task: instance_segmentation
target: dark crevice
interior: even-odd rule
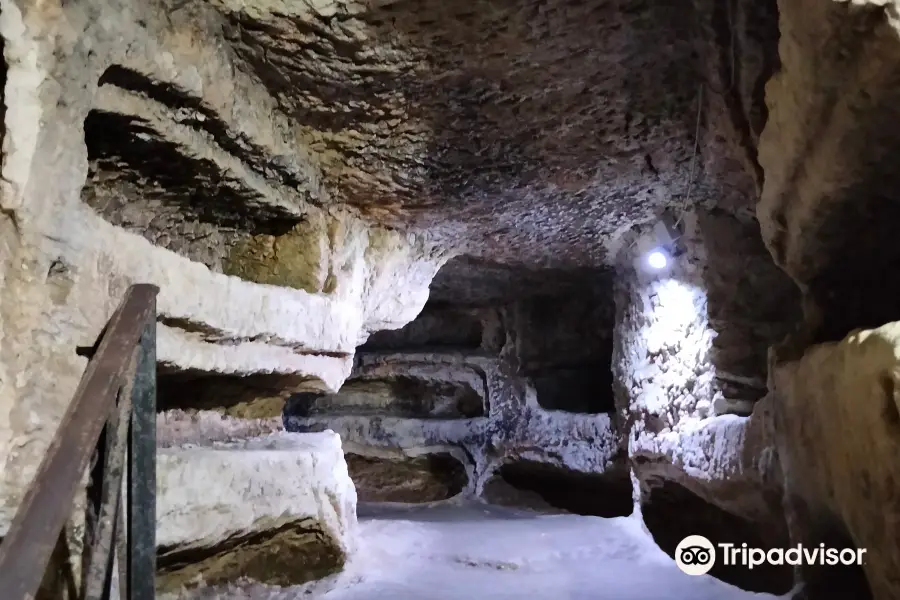
[[[510,332],[518,365],[518,375],[529,379],[535,390],[538,404],[544,409],[589,414],[609,413],[614,411],[612,362],[613,348],[614,309],[611,283],[607,278],[593,279],[557,294],[543,294],[518,301],[511,313]]]
[[[181,219],[212,224],[219,228],[258,234],[282,235],[299,223],[299,218],[282,209],[268,205],[259,193],[249,188],[242,181],[224,173],[219,165],[208,159],[189,157],[180,146],[166,139],[139,117],[94,110],[89,113],[84,126],[91,172],[84,196],[86,202],[113,221],[122,221],[122,203],[143,203],[150,214],[177,210]],[[90,192],[114,186],[122,191],[131,188],[132,194],[118,194],[111,200],[107,194]],[[114,222],[126,228],[142,229],[146,223]]]
[[[893,226],[900,218],[900,206],[895,195],[880,191],[900,183],[900,177],[890,172],[871,178],[862,178],[863,183],[846,189],[846,198],[828,212],[818,225],[817,239],[829,241],[809,250],[810,255],[817,250],[829,259],[817,259],[822,268],[809,285],[810,293],[817,303],[821,314],[826,317],[817,324],[813,343],[842,340],[851,330],[875,328],[900,319],[900,307],[896,300],[900,292],[900,285],[890,274],[900,269],[900,250],[895,242],[896,234]],[[879,189],[872,190],[870,181],[878,181]],[[866,232],[864,236],[851,236],[847,232]]]
[[[5,97],[7,74],[8,67],[5,58],[4,50],[5,46],[5,40],[3,36],[0,36],[0,147],[2,147],[2,142],[5,136],[6,128],[5,113],[6,115],[6,104]]]
[[[294,523],[288,523],[276,528],[248,534],[235,535],[225,539],[212,547],[190,548],[181,548],[177,545],[171,546],[160,546],[157,550],[157,565],[160,571],[171,571],[201,562],[207,558],[217,554],[224,554],[244,546],[249,546],[259,544],[280,533],[294,530],[303,533],[321,534],[320,530],[316,528],[310,528]]]
[[[765,396],[767,389],[768,348],[782,340],[802,317],[799,289],[785,273],[776,267],[762,240],[757,224],[744,222],[724,210],[716,209],[698,213],[698,224],[703,236],[707,252],[706,267],[701,276],[706,294],[705,312],[710,329],[714,332],[708,357],[715,371],[714,385],[721,396],[716,401],[715,412],[748,415],[755,403]],[[761,297],[760,290],[767,290]]]
[[[397,352],[420,352],[424,351],[463,352],[478,350],[482,344],[484,326],[480,315],[474,311],[436,305],[429,303],[416,318],[401,329],[380,331],[373,334],[358,350],[362,352],[381,352],[389,350]]]
[[[239,375],[213,374],[195,370],[177,371],[161,368],[158,375],[157,392],[157,410],[161,412],[178,409],[185,410],[211,410],[241,418],[276,418],[281,416],[286,399],[298,389],[310,386],[309,377],[298,375],[263,374]]]
[[[789,548],[788,540],[775,534],[776,529],[752,522],[725,511],[703,499],[681,485],[667,480],[653,480],[647,482],[650,493],[642,499],[642,512],[645,524],[662,550],[674,558],[676,548],[681,540],[691,535],[703,536],[718,547],[720,543],[735,544],[738,548],[745,542],[749,547],[767,550],[774,548]],[[752,569],[739,565],[725,565],[723,560],[717,560],[709,575],[748,591],[769,593],[779,595],[787,593],[793,586],[794,571],[791,565],[761,565]]]
[[[711,24],[715,44],[720,49],[719,70],[718,76],[723,85],[723,90],[710,89],[711,92],[720,94],[739,139],[740,148],[745,152],[749,166],[753,169],[756,181],[761,182],[763,178],[762,167],[758,164],[756,145],[750,120],[750,111],[742,103],[740,35],[735,29],[735,23],[738,17],[739,3],[733,0],[713,1]]]
[[[610,364],[599,363],[567,368],[550,369],[531,373],[530,377],[535,388],[538,402],[541,407],[550,410],[560,410],[569,412],[594,414],[615,412],[615,406],[612,387],[613,380]]]
[[[345,455],[350,476],[356,487],[359,500],[365,502],[427,503],[450,499],[463,491],[469,482],[465,467],[460,461],[448,453],[437,453],[414,457],[384,458],[348,453]]]
[[[855,564],[847,565],[817,565],[813,564],[802,567],[801,577],[804,584],[803,594],[797,600],[831,600],[841,598],[851,598],[855,600],[873,600],[873,595],[863,567]],[[854,551],[859,547],[852,539],[845,526],[836,519],[817,519],[812,530],[804,531],[801,543],[807,548],[821,547],[841,550],[848,549]]]
[[[290,349],[296,355],[319,356],[344,359],[350,357],[352,353],[339,351],[312,350],[299,343],[289,341],[272,334],[260,334],[244,337],[234,337],[219,329],[191,319],[172,317],[158,316],[157,322],[168,327],[181,330],[189,334],[197,334],[204,342],[226,346],[233,346],[245,343],[264,343],[268,345]]]
[[[759,37],[759,42],[763,52],[763,64],[754,83],[751,98],[750,116],[749,120],[752,131],[757,141],[768,119],[768,108],[765,98],[765,88],[772,75],[779,70],[781,65],[778,50],[780,36],[778,4],[776,0],[766,0],[762,2],[744,3],[744,9],[750,12],[747,16],[747,31],[756,32]]]
[[[280,157],[270,158],[270,153],[250,141],[246,136],[232,131],[212,109],[204,104],[202,100],[194,97],[170,83],[153,80],[138,72],[115,64],[108,68],[99,81],[100,85],[109,84],[134,93],[143,95],[174,110],[189,109],[197,114],[192,116],[188,115],[180,122],[199,130],[207,132],[219,146],[234,156],[246,161],[249,166],[263,176],[275,178],[285,185],[294,189],[301,189],[309,183],[302,174],[292,172],[282,165],[278,164]]]
[[[576,295],[583,290],[587,281],[598,287],[611,290],[615,271],[608,268],[575,268],[557,269],[531,268],[524,266],[512,266],[473,256],[462,255],[448,261],[437,273],[430,286],[429,304],[476,308],[494,308],[515,303],[536,296],[555,296]],[[509,233],[510,226],[496,230],[497,235]]]
[[[345,556],[339,545],[311,521],[304,521],[285,524],[265,531],[232,536],[212,546],[183,548],[166,546],[160,547],[157,552],[157,586],[162,593],[187,585],[196,584],[195,578],[200,574],[205,585],[214,585],[244,577],[266,584],[284,586],[300,584],[338,572],[344,566]]]
[[[575,514],[608,518],[627,516],[633,512],[632,484],[627,470],[615,467],[602,474],[583,473],[549,464],[525,460],[520,460],[502,465],[498,472],[501,478],[516,489],[537,493],[545,501],[552,506]]]
[[[486,412],[483,387],[475,390],[469,382],[423,379],[406,375],[399,375],[383,378],[355,378],[348,380],[337,394],[300,393],[291,397],[285,409],[286,418],[299,419],[314,417],[360,416],[431,419],[465,419],[483,416]]]

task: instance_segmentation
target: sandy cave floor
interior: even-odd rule
[[[773,600],[776,596],[746,592],[708,576],[693,577],[680,573],[673,560],[662,552],[634,518],[607,519],[569,515],[549,516],[478,504],[422,507],[359,506],[360,549],[342,574],[314,585],[291,588],[275,588],[253,584],[232,584],[227,589],[209,588],[191,593],[192,599],[315,600],[617,600]]]

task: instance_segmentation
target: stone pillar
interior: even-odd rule
[[[621,434],[626,434],[631,453],[673,451],[672,442],[703,420],[727,414],[751,415],[755,403],[766,395],[767,348],[783,339],[800,315],[799,291],[772,262],[761,241],[757,225],[723,212],[686,212],[680,220],[679,255],[671,257],[666,269],[655,271],[646,265],[645,257],[637,255],[637,238],[619,257],[615,289],[616,311],[613,365],[617,412]]]
[[[678,252],[664,269],[653,270],[638,252],[645,251],[637,236],[619,257],[615,289],[616,317],[614,332],[613,376],[619,443],[629,459],[634,490],[635,517],[640,518],[662,549],[672,554],[678,542],[688,535],[703,535],[715,543],[743,543],[760,548],[784,547],[787,542],[777,461],[766,459],[774,453],[772,435],[766,435],[765,388],[766,353],[769,345],[780,339],[792,320],[783,316],[783,309],[797,307],[795,288],[774,266],[762,246],[757,227],[726,213],[691,211],[681,217]],[[766,572],[713,571],[713,575],[747,590],[786,593],[794,576],[789,567]]]
[[[617,416],[621,433],[626,434],[629,456],[639,452],[657,436],[663,436],[684,426],[690,419],[701,419],[710,415],[717,395],[711,358],[712,343],[715,333],[709,326],[707,314],[707,297],[702,275],[706,262],[705,251],[698,234],[695,214],[686,214],[682,220],[685,232],[679,243],[684,250],[679,256],[671,257],[666,268],[656,273],[644,265],[644,257],[636,256],[634,243],[620,261],[615,289],[616,309],[613,363]]]

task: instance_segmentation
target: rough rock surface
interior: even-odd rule
[[[257,419],[235,418],[221,412],[212,410],[184,410],[176,409],[158,413],[157,418],[157,448],[180,447],[186,445],[207,445],[217,442],[232,442],[259,437],[283,430],[282,418]]]
[[[432,0],[211,0],[86,0],[56,3],[4,0],[0,12],[3,96],[0,219],[0,535],[5,530],[85,367],[75,348],[91,345],[130,282],[160,285],[158,334],[161,384],[160,446],[202,462],[232,451],[180,448],[199,439],[231,444],[276,430],[282,403],[294,394],[326,394],[285,421],[289,428],[334,428],[352,448],[359,481],[369,473],[372,489],[416,475],[432,499],[534,480],[547,487],[590,487],[599,475],[620,485],[623,467],[631,469],[639,506],[662,547],[670,543],[659,515],[715,507],[718,531],[768,530],[771,543],[787,536],[779,506],[783,473],[797,477],[791,536],[815,535],[802,526],[803,504],[832,517],[858,541],[884,542],[859,513],[889,500],[890,477],[866,500],[828,487],[865,445],[848,447],[865,432],[874,453],[891,447],[891,416],[848,415],[833,461],[814,462],[810,448],[832,444],[825,413],[812,415],[818,434],[789,415],[848,401],[821,386],[815,361],[852,345],[818,347],[797,364],[809,345],[900,319],[890,272],[900,261],[894,238],[900,43],[896,0],[661,1],[501,0],[449,3]],[[684,226],[684,252],[663,280],[642,276],[632,246],[666,206]],[[892,551],[867,570],[878,600],[894,598]],[[764,250],[802,287],[806,321],[767,361],[766,350],[799,322],[797,293]],[[840,367],[834,366],[848,392],[877,385]],[[422,467],[433,454],[459,462],[449,471]],[[276,530],[283,544],[298,542],[298,530]],[[233,450],[259,460],[262,450]],[[232,494],[248,483],[232,477]]]
[[[614,468],[618,445],[609,412],[613,411],[610,363],[613,312],[607,272],[595,273],[595,280],[545,296],[531,294],[510,305],[473,308],[442,303],[427,306],[420,316],[405,328],[372,336],[358,354],[353,375],[337,395],[297,394],[285,407],[285,426],[291,431],[334,429],[348,443],[346,450],[370,459],[351,458],[351,476],[367,498],[397,497],[385,472],[396,472],[402,458],[410,480],[423,481],[421,471],[411,460],[450,454],[466,468],[468,484],[457,492],[469,495],[499,497],[539,506],[528,496],[551,494],[568,482],[597,481],[576,512],[587,514],[628,514],[631,509],[631,482]],[[430,484],[414,497],[420,502],[435,501]],[[445,469],[433,468],[428,479],[436,484],[446,480]],[[435,405],[436,390],[444,390],[442,406]]]
[[[495,1],[456,7],[438,2],[261,3],[257,5],[221,0],[227,40],[253,73],[272,91],[283,111],[296,119],[304,141],[321,155],[322,180],[336,198],[370,210],[401,214],[413,207],[424,220],[450,212],[467,225],[474,252],[506,263],[602,264],[609,236],[631,221],[645,219],[674,196],[683,196],[694,145],[698,92],[707,65],[694,52],[705,20],[684,3],[642,3]]]
[[[210,372],[307,374],[312,384],[334,389],[347,374],[352,347],[372,331],[403,325],[422,308],[427,284],[445,257],[415,234],[386,230],[371,223],[433,225],[430,236],[488,259],[531,268],[597,266],[606,263],[622,232],[674,200],[686,199],[696,155],[699,171],[715,157],[741,164],[742,146],[711,123],[723,116],[722,99],[742,92],[699,93],[702,81],[719,90],[730,47],[732,83],[738,72],[765,73],[765,61],[734,61],[735,43],[724,43],[712,32],[723,18],[748,36],[739,51],[755,58],[771,37],[755,12],[738,6],[730,17],[711,5],[552,1],[486,1],[464,7],[414,3],[146,2],[93,0],[56,6],[9,0],[0,17],[6,67],[2,189],[2,391],[0,454],[5,458],[4,521],[15,507],[84,364],[71,350],[92,343],[128,282],[160,283],[160,357],[165,365]],[[754,178],[742,169],[725,168],[729,180],[699,182],[693,198],[709,202],[717,188],[730,205],[746,207]],[[700,138],[718,140],[712,153],[698,152],[697,107],[703,115]],[[755,113],[753,100],[731,112],[744,115]]]
[[[15,383],[4,379],[10,393],[4,410],[4,447],[8,448],[4,489],[6,524],[27,481],[77,383],[84,361],[73,352],[77,346],[90,346],[129,281],[155,282],[162,289],[159,297],[158,356],[161,366],[185,370],[233,375],[261,373],[294,376],[296,386],[335,391],[350,373],[354,348],[370,331],[398,325],[413,317],[425,302],[429,275],[415,265],[413,256],[375,250],[363,244],[353,253],[354,261],[344,271],[333,296],[259,285],[211,273],[207,268],[150,245],[146,241],[95,220],[99,230],[81,226],[74,213],[64,235],[85,254],[71,247],[65,255],[72,265],[80,265],[78,275],[71,271],[71,287],[64,304],[56,305],[57,320],[43,320],[34,326],[55,328],[50,338],[27,328],[28,320],[14,321],[18,333],[34,332],[33,342],[22,343],[29,351],[16,353],[15,359],[22,365]],[[42,363],[55,370],[52,381],[40,376]],[[12,353],[18,342],[10,338],[3,348]],[[58,359],[40,358],[41,347]]]
[[[836,593],[856,597],[893,598],[898,596],[896,537],[896,411],[893,391],[896,347],[897,289],[891,274],[900,259],[895,241],[897,175],[893,158],[900,145],[895,125],[900,117],[900,23],[896,1],[819,2],[814,0],[782,0],[778,2],[780,31],[779,52],[781,69],[767,84],[768,121],[759,142],[759,160],[766,174],[758,210],[764,240],[775,261],[803,288],[805,317],[802,329],[778,346],[769,361],[778,450],[784,469],[787,515],[794,541],[867,548],[866,582],[859,572],[809,568],[803,573],[811,597],[831,598]]]
[[[413,318],[425,303],[428,283],[447,255],[421,236],[362,222],[353,212],[329,206],[315,166],[290,121],[278,113],[272,96],[243,70],[228,49],[216,43],[219,14],[202,5],[180,12],[162,3],[88,2],[53,9],[41,4],[6,2],[0,15],[6,65],[0,263],[0,457],[4,465],[0,488],[0,533],[5,530],[75,388],[86,361],[75,353],[77,347],[91,346],[130,282],[159,284],[158,358],[165,368],[232,375],[271,374],[293,376],[312,389],[336,390],[351,371],[353,350],[372,331],[401,326]]]
[[[283,585],[297,584],[324,576],[341,568],[347,553],[354,549],[356,528],[356,492],[348,474],[339,437],[333,433],[291,434],[282,432],[233,442],[208,442],[202,446],[191,444],[161,449],[158,455],[157,499],[159,562],[159,588],[165,592],[200,580],[210,585],[245,577],[264,583]]]
[[[894,322],[873,330],[856,330],[839,343],[828,343],[811,348],[800,360],[779,365],[774,372],[776,429],[780,459],[784,469],[788,516],[794,538],[808,546],[823,543],[831,547],[866,548],[865,572],[874,598],[894,598],[900,594],[900,553],[897,548],[898,524],[897,499],[900,494],[900,400],[900,324]],[[829,568],[806,571],[806,580],[820,593],[845,588],[847,596],[865,597],[865,583]]]
[[[697,211],[684,214],[676,252],[665,271],[653,272],[633,249],[622,253],[616,287],[616,316],[613,366],[619,439],[638,484],[636,496],[652,533],[668,553],[687,535],[699,534],[711,539],[764,547],[783,547],[788,537],[781,511],[780,477],[767,403],[759,402],[766,393],[766,348],[785,337],[800,307],[794,285],[771,263],[753,228],[724,213]],[[714,574],[745,588],[783,593],[792,587],[791,569],[772,575],[733,568]],[[638,231],[632,245],[640,250],[645,232]],[[693,518],[672,520],[665,515],[688,512]],[[741,292],[766,288],[765,298]],[[758,539],[756,531],[766,531],[765,539]]]
[[[837,340],[857,327],[874,327],[900,318],[895,301],[896,285],[887,274],[896,268],[900,256],[893,238],[898,209],[892,200],[898,183],[893,157],[900,147],[895,125],[900,117],[900,48],[898,9],[895,1],[820,2],[816,0],[785,0],[779,2],[781,70],[767,85],[768,122],[760,140],[759,157],[766,176],[758,211],[764,237],[775,261],[807,290],[809,327],[814,338]]]
[[[799,294],[791,281],[772,264],[752,224],[744,223],[723,212],[696,211],[682,214],[676,253],[664,271],[657,273],[647,267],[642,256],[632,249],[621,254],[616,282],[615,381],[619,410],[642,411],[639,421],[653,435],[665,429],[675,430],[685,417],[699,418],[728,413],[750,414],[753,404],[766,394],[767,348],[790,332],[799,315]],[[640,248],[641,240],[652,235],[645,230],[636,232],[631,247]],[[767,290],[763,298],[753,293],[759,289]],[[634,416],[620,415],[627,420]]]
[[[468,474],[460,453],[423,451],[417,456],[414,451],[412,457],[403,452],[393,452],[369,448],[359,449],[366,454],[353,453],[360,447],[348,444],[346,458],[350,476],[356,487],[359,501],[366,502],[424,503],[441,501],[456,497],[468,486]]]

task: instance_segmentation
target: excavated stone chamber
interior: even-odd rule
[[[247,578],[263,584],[289,586],[321,578],[340,570],[356,543],[356,492],[347,472],[339,438],[333,433],[294,435],[281,433],[229,442],[204,441],[159,449],[157,491],[159,593],[172,592],[193,584],[215,585]]]
[[[533,505],[536,496],[545,508],[572,510],[553,487],[561,481],[582,495],[581,514],[625,515],[631,513],[631,483],[615,466],[615,437],[611,416],[614,409],[611,376],[613,306],[609,286],[610,272],[591,272],[597,282],[585,285],[577,278],[569,277],[562,288],[498,299],[486,297],[479,303],[461,303],[437,296],[412,323],[399,330],[373,335],[358,351],[354,371],[338,394],[299,393],[285,407],[285,425],[289,431],[335,430],[345,439],[350,471],[362,500],[429,503],[467,495],[512,505]],[[565,387],[573,370],[585,374],[579,385]]]
[[[130,283],[152,283],[160,288],[157,304],[160,586],[165,589],[194,583],[198,574],[210,582],[230,580],[240,574],[282,585],[315,579],[339,569],[353,544],[356,494],[348,475],[339,438],[333,434],[283,435],[280,416],[285,399],[300,390],[336,391],[351,372],[355,348],[373,331],[401,326],[422,310],[432,276],[449,255],[420,234],[386,227],[332,202],[297,126],[219,40],[223,15],[211,6],[191,6],[186,13],[164,3],[92,2],[62,7],[55,17],[42,5],[9,3],[0,6],[0,31],[5,51],[2,210],[0,240],[0,455],[5,464],[0,484],[0,535],[4,535],[74,392],[86,362],[76,350],[93,345]],[[79,562],[82,500],[77,498],[68,538],[70,563]],[[50,568],[80,573],[79,565],[53,563]]]
[[[93,345],[129,283],[158,284],[161,588],[230,581],[237,572],[276,586],[315,579],[338,570],[354,546],[355,501],[432,504],[470,498],[545,511],[619,517],[637,509],[654,539],[668,553],[687,532],[764,547],[826,542],[867,548],[872,561],[842,572],[800,569],[808,597],[897,598],[898,582],[895,322],[900,319],[893,284],[899,63],[896,2],[807,0],[657,2],[590,0],[191,2],[117,0],[51,4],[8,0],[0,5],[3,78],[0,226],[0,534],[4,534],[86,366],[75,349]],[[664,209],[675,215],[673,251],[664,270],[650,273],[640,252]],[[778,568],[756,572],[717,569],[711,574],[746,589],[784,593],[795,575]]]

